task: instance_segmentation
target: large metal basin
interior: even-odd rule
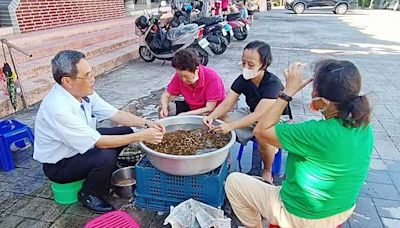
[[[148,147],[142,142],[139,143],[145,152],[149,160],[153,166],[162,171],[170,174],[184,176],[188,176],[206,173],[219,167],[226,159],[230,149],[236,140],[236,135],[234,131],[230,131],[230,135],[231,137],[229,143],[223,147],[215,151],[203,154],[182,156],[180,155],[172,155],[159,152],[153,150]],[[178,130],[189,130],[204,127],[202,122],[203,116],[198,116],[176,116],[163,119],[157,121],[166,127],[167,132]],[[217,119],[213,124],[219,124],[224,123]]]

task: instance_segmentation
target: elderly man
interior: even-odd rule
[[[35,127],[34,158],[43,164],[44,173],[52,181],[59,183],[66,183],[84,179],[83,187],[78,195],[79,201],[94,212],[103,213],[115,209],[103,197],[109,193],[111,174],[115,170],[117,158],[123,147],[132,142],[143,141],[155,144],[161,142],[165,130],[163,126],[136,116],[127,112],[118,110],[102,99],[94,90],[95,79],[90,65],[82,52],[66,50],[59,53],[52,59],[52,68],[54,80],[57,82],[42,102],[36,117]],[[96,122],[106,119],[110,119],[117,124],[125,126],[121,127],[96,129]],[[144,126],[149,128],[136,134],[131,130],[130,126]]]

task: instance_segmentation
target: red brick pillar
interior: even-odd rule
[[[20,2],[16,12],[18,23],[21,33],[41,30],[77,24],[100,21],[110,19],[120,18],[125,16],[124,4],[124,0],[69,0],[65,1],[61,0],[20,0]]]

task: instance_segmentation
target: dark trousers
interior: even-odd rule
[[[43,164],[43,169],[46,176],[52,181],[58,183],[67,183],[85,179],[83,186],[81,191],[90,194],[98,196],[104,196],[108,194],[111,186],[111,177],[112,173],[116,168],[116,162],[119,154],[125,146],[117,148],[101,149],[95,147],[82,154],[78,154],[69,158],[65,158],[54,164]],[[116,127],[112,128],[101,128],[97,129],[101,135],[120,135],[133,133],[132,129],[128,127]]]
[[[191,110],[188,104],[184,101],[175,101],[176,109],[176,115],[181,114],[179,113],[186,112],[191,111]]]

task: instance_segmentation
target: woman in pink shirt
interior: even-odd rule
[[[172,60],[172,66],[175,68],[176,72],[161,97],[160,104],[160,117],[163,118],[172,115],[184,114],[187,115],[205,115],[213,111],[217,105],[221,103],[226,96],[225,91],[224,84],[218,73],[212,68],[201,65],[196,55],[190,50],[186,49],[176,53]],[[184,101],[179,101],[169,102],[180,95],[184,98]]]

